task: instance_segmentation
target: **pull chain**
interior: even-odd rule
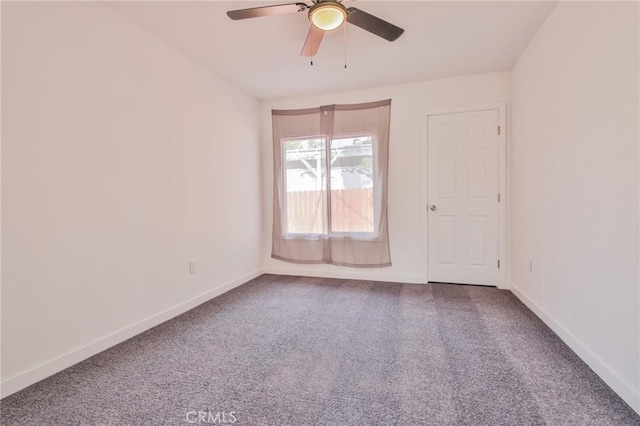
[[[314,64],[314,54],[311,55],[310,65],[313,66]],[[310,39],[311,45],[311,49],[313,53],[313,38]]]
[[[344,68],[347,69],[347,27],[346,22],[343,23],[344,29],[344,33],[343,31],[344,37]]]

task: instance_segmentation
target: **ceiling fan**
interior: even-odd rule
[[[345,21],[372,33],[389,41],[394,41],[404,33],[403,29],[354,7],[345,7],[340,0],[312,0],[312,6],[301,2],[288,4],[274,5],[229,11],[226,14],[233,20],[238,20],[259,17],[308,11],[308,16],[311,26],[300,56],[315,56],[317,52],[325,31],[331,31],[341,26]]]

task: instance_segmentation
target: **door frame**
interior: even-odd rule
[[[422,245],[423,259],[427,259],[424,272],[425,282],[428,282],[428,222],[429,218],[428,209],[429,196],[428,191],[428,120],[430,116],[494,110],[498,110],[498,119],[500,128],[499,143],[499,192],[501,197],[499,205],[498,244],[499,249],[500,269],[498,269],[498,278],[497,287],[504,290],[509,288],[506,278],[508,269],[510,264],[507,252],[507,203],[509,199],[506,189],[506,174],[507,170],[506,159],[506,137],[507,133],[506,120],[506,102],[485,104],[469,106],[455,107],[437,110],[429,110],[423,114],[422,174],[422,206],[423,220]]]

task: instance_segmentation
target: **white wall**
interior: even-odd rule
[[[262,104],[263,189],[264,193],[263,251],[265,272],[381,280],[420,283],[427,282],[427,261],[423,235],[426,207],[423,199],[422,156],[424,141],[424,125],[426,113],[456,107],[504,102],[509,100],[510,73],[494,73],[436,80],[419,83],[379,88],[268,102]],[[287,109],[313,107],[330,104],[346,104],[379,100],[392,98],[389,173],[389,197],[388,201],[390,244],[392,266],[388,268],[360,269],[328,265],[301,265],[284,262],[271,258],[273,171],[271,109]]]
[[[559,4],[519,59],[513,71],[512,206],[513,285],[517,294],[540,316],[615,390],[640,412],[639,281],[639,127],[638,4],[605,2],[569,3]],[[533,271],[529,272],[530,258],[533,262]]]
[[[261,268],[260,217],[259,104],[178,52],[94,2],[2,3],[3,115],[2,196],[2,366],[3,396],[8,394],[160,322],[258,274]],[[188,274],[188,259],[197,259],[197,274]]]

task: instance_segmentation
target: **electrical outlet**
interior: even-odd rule
[[[196,273],[196,262],[193,258],[192,260],[189,260],[189,273],[192,274]]]

